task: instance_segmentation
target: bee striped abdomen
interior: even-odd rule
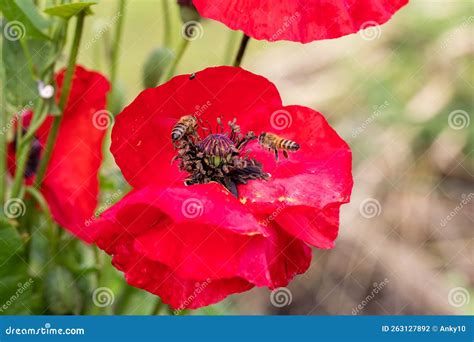
[[[171,133],[171,137],[173,141],[179,140],[179,139],[183,137],[187,129],[187,127],[182,123],[178,123],[178,124],[174,126]]]
[[[288,157],[288,151],[294,152],[299,150],[300,146],[299,144],[291,140],[282,138],[277,135],[272,133],[262,132],[259,136],[259,141],[260,145],[274,152],[276,161],[278,161],[278,152],[281,151],[286,159]]]
[[[299,150],[300,146],[295,142],[291,140],[286,139],[282,139],[280,142],[279,146],[278,148],[283,150],[294,151],[295,151]]]
[[[171,136],[172,141],[175,142],[178,140],[182,139],[186,134],[193,134],[197,125],[197,121],[196,118],[190,115],[184,115],[186,116],[182,116],[172,129]]]

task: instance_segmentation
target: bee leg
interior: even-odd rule
[[[192,178],[187,178],[186,180],[185,178],[184,185],[187,186],[188,186],[196,184],[195,180]]]
[[[289,156],[287,151],[285,150],[283,150],[283,154],[286,159],[288,159]]]
[[[279,157],[278,149],[274,149],[275,158],[278,163]]]

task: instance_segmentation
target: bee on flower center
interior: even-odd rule
[[[179,161],[179,170],[188,173],[188,177],[184,181],[186,185],[203,184],[211,182],[218,182],[230,191],[234,196],[238,197],[238,184],[245,184],[250,180],[260,179],[265,180],[270,176],[263,171],[263,165],[251,157],[245,147],[250,142],[258,137],[251,131],[243,134],[235,120],[228,122],[227,127],[224,125],[222,116],[217,118],[217,126],[214,130],[207,120],[198,119],[189,115],[180,118],[172,130],[171,137],[177,153],[172,161]]]
[[[273,133],[263,132],[258,136],[259,143],[262,147],[266,148],[270,151],[274,152],[277,162],[279,158],[279,151],[281,150],[285,158],[288,158],[288,151],[294,152],[299,151],[300,145],[294,141],[287,139],[281,137]]]
[[[171,134],[171,138],[173,142],[176,142],[181,139],[186,135],[194,135],[198,124],[197,120],[194,116],[190,115],[185,115],[180,118],[173,128]]]

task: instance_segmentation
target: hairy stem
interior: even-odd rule
[[[13,184],[11,197],[14,198],[19,197],[22,189],[23,181],[23,177],[31,146],[32,141],[37,130],[43,123],[46,118],[52,103],[53,99],[44,99],[40,97],[34,107],[35,111],[27,131],[23,136],[23,128],[22,117],[18,114],[18,118],[16,134],[17,141],[16,152],[17,150],[16,170]],[[65,38],[63,32],[65,27],[64,23],[60,23],[55,26],[53,35],[54,39],[57,43],[57,53],[62,50]],[[45,68],[43,81],[48,84],[53,81],[55,62],[53,62]],[[27,48],[25,45],[24,49],[24,53],[27,54]],[[30,68],[34,71],[34,66]]]
[[[118,7],[118,20],[114,36],[114,46],[111,53],[111,58],[110,81],[113,86],[115,86],[117,73],[118,62],[118,58],[120,49],[123,30],[124,17],[125,13],[126,0],[120,0]]]
[[[46,144],[43,157],[38,168],[35,183],[35,187],[40,188],[42,180],[43,180],[47,166],[51,157],[53,148],[56,141],[60,125],[69,96],[72,84],[72,80],[75,68],[77,58],[84,25],[85,13],[83,10],[82,12],[78,14],[75,31],[67,68],[63,81],[61,94],[58,105],[62,113],[62,114],[54,118]]]
[[[34,136],[32,135],[27,138],[21,138],[21,128],[22,124],[21,117],[19,117],[17,134],[17,138],[19,142],[17,146],[16,163],[16,167],[14,179],[12,188],[11,193],[11,198],[19,198],[21,197],[24,175],[27,162],[29,157],[30,151],[30,147]],[[44,116],[47,112],[50,107],[40,98],[37,103],[35,112],[38,117]]]
[[[163,5],[162,9],[163,13],[163,24],[164,22],[163,32],[164,46],[169,47],[171,44],[171,27],[170,12],[169,7],[168,0],[162,0],[162,5]]]
[[[235,50],[237,43],[239,39],[239,33],[240,32],[231,30],[230,32],[229,30],[229,37],[226,46],[224,58],[223,63],[225,65],[231,65],[233,62]]]
[[[244,57],[248,44],[250,37],[244,34],[241,41],[240,46],[233,64],[233,66],[238,67],[241,65],[243,57]]]

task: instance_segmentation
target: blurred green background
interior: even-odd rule
[[[314,250],[314,257],[310,270],[290,284],[290,302],[283,306],[271,304],[269,289],[257,289],[233,296],[221,303],[192,312],[192,314],[298,314],[302,315],[345,314],[371,315],[426,314],[474,314],[474,196],[473,119],[474,95],[473,36],[474,6],[473,1],[441,1],[413,0],[387,24],[339,39],[303,44],[286,42],[270,43],[252,40],[242,65],[246,69],[265,76],[277,86],[285,104],[305,105],[322,112],[337,131],[352,147],[354,159],[354,189],[351,203],[342,207],[340,235],[333,250]],[[114,106],[118,108],[129,103],[143,90],[142,68],[151,52],[163,45],[163,23],[162,0],[129,0],[125,13],[118,13],[118,1],[102,0],[94,9],[95,14],[87,18],[78,62],[88,67],[109,74],[107,61],[113,41],[113,27],[119,15],[125,15],[118,73],[120,95]],[[188,73],[225,63],[235,54],[239,35],[217,22],[203,19],[197,39],[193,40],[178,67],[178,72]],[[115,298],[113,305],[102,307],[91,305],[92,298],[83,298],[94,314],[150,314],[156,303],[156,297],[144,291],[124,286],[123,275],[110,266],[110,258],[100,252],[102,272],[96,286],[110,288]],[[129,190],[107,149],[106,161],[101,173],[103,207],[107,206]],[[180,19],[176,7],[172,13],[174,48],[182,40]],[[87,273],[76,278],[68,291],[86,281]]]

